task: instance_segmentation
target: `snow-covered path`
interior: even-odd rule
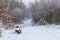
[[[60,29],[49,28],[44,26],[35,26],[33,27],[29,27],[21,28],[22,32],[21,34],[16,34],[12,33],[15,31],[13,30],[3,30],[3,35],[5,35],[1,38],[0,39],[1,40],[60,40]]]

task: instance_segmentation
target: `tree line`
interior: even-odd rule
[[[0,0],[0,9],[5,6],[6,3],[9,3],[9,6],[11,15],[15,17],[15,23],[21,23],[23,19],[24,21],[24,18],[32,18],[34,23],[38,23],[40,20],[41,19],[42,19],[48,23],[51,24],[55,23],[53,24],[60,24],[60,1],[58,0],[44,0],[36,1],[33,3],[30,2],[29,5],[28,9],[27,6],[22,2],[15,1],[13,0],[14,1],[9,0],[5,0],[4,2],[4,0]],[[0,13],[1,13],[1,12],[0,11]]]

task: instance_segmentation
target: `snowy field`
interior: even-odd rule
[[[23,28],[21,28],[22,32],[21,34],[15,34],[14,31],[16,29],[10,30],[6,30],[2,29],[2,38],[1,36],[0,40],[60,40],[60,25],[46,25],[34,26],[30,26],[32,23],[30,18],[29,20],[25,21],[27,20],[24,20],[24,24],[27,25]]]
[[[45,26],[34,26],[32,27],[27,27],[21,28],[22,32],[21,34],[14,34],[14,30],[3,30],[2,36],[3,35],[1,39],[0,37],[0,40],[60,40],[60,29],[50,28],[49,28]]]

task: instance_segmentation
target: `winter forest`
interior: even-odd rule
[[[60,0],[0,0],[0,40],[60,40]]]

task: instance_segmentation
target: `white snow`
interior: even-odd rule
[[[24,19],[22,24],[17,24],[14,26],[18,26],[22,28],[24,27],[28,27],[33,25],[32,19],[29,19],[25,18],[25,21]]]
[[[1,40],[60,40],[60,29],[49,28],[45,26],[35,26],[33,27],[29,27],[21,28],[22,32],[21,34],[14,34],[14,30],[3,30],[3,34],[2,32],[3,37],[1,38],[0,39]]]
[[[31,23],[31,19],[30,19],[26,21],[25,19],[24,24],[26,25],[30,25],[27,27],[21,28],[22,32],[21,34],[16,34],[14,30],[16,29],[10,30],[8,30],[2,29],[2,38],[1,36],[0,40],[60,40],[60,25],[46,25],[34,26],[29,26],[33,23]]]
[[[24,25],[27,26],[32,26],[33,24],[32,19],[28,19],[26,18],[23,22]]]

